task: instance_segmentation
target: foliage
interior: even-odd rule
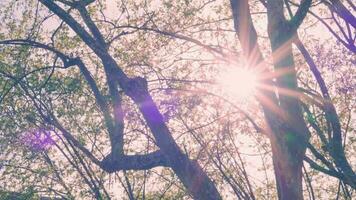
[[[277,199],[278,195],[274,170],[271,137],[266,131],[266,109],[257,97],[242,101],[225,91],[217,82],[219,73],[229,67],[249,65],[255,67],[246,55],[245,41],[240,35],[228,1],[181,0],[175,1],[142,1],[86,0],[81,4],[64,0],[51,1],[15,0],[0,1],[0,181],[0,199],[19,192],[18,198],[29,199],[44,196],[74,199],[183,199],[198,198],[194,192],[194,184],[189,185],[188,171],[201,172],[203,186],[213,191],[215,186],[223,199]],[[302,121],[310,135],[309,144],[299,143],[299,137],[288,127],[282,127],[288,150],[306,145],[306,159],[302,154],[304,198],[314,199],[351,198],[355,193],[354,171],[355,161],[355,126],[353,114],[355,110],[355,63],[353,46],[348,39],[355,27],[337,11],[332,11],[333,3],[323,0],[319,3],[313,2],[295,37],[302,43],[286,41],[290,46],[298,84],[293,90],[293,97],[301,107]],[[265,60],[263,69],[276,70],[277,63],[272,59],[275,49],[271,33],[266,24],[268,10],[260,1],[250,1],[249,5],[261,56]],[[88,41],[62,16],[48,8],[52,3],[58,5],[87,31],[94,40]],[[325,94],[320,88],[320,83],[311,67],[311,62],[316,65],[330,95]],[[333,138],[336,131],[332,126],[339,121],[342,144],[337,146]],[[277,76],[260,72],[263,80],[284,78],[284,74]],[[301,6],[290,0],[284,9],[287,14],[288,6],[293,11]],[[159,116],[143,110],[147,105],[158,108]],[[334,107],[337,118],[332,120],[325,105]],[[281,88],[273,89],[273,93],[280,100],[284,94]],[[100,34],[90,27],[90,20],[96,25]],[[341,166],[337,159],[343,156],[345,166]],[[326,20],[336,21],[325,29]],[[262,94],[269,94],[267,89],[259,89]],[[310,59],[300,47],[306,48]],[[334,24],[344,19],[344,24]],[[326,32],[323,37],[316,32]],[[347,6],[352,7],[352,3],[343,3]],[[140,161],[139,155],[147,156]],[[322,18],[330,15],[334,18]],[[85,11],[90,18],[85,18]],[[165,142],[171,144],[164,147]]]

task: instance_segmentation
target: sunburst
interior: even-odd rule
[[[255,71],[248,69],[250,68],[236,67],[228,67],[228,68],[221,71],[217,79],[217,82],[223,93],[228,95],[232,98],[239,101],[244,101],[249,99],[253,97],[255,94],[257,90],[258,82],[258,75]]]

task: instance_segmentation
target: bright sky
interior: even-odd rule
[[[228,94],[232,99],[236,100],[240,103],[244,102],[248,102],[253,99],[257,89],[259,77],[256,73],[252,71],[245,66],[222,66],[222,71],[216,80],[218,86],[221,90],[222,94]],[[237,140],[244,141],[243,148],[241,148],[241,152],[245,154],[252,154],[256,153],[254,145],[257,143],[253,137],[240,134]],[[246,161],[250,165],[247,169],[250,173],[254,175],[254,178],[264,177],[265,176],[264,172],[260,172],[256,169],[261,167],[262,163],[259,158],[252,156]],[[320,37],[323,41],[331,35],[327,32],[325,26],[319,25],[311,30],[307,30],[307,35],[312,35],[316,37]],[[118,5],[115,0],[108,0],[108,5],[105,12],[107,18],[113,18],[117,17],[117,9]],[[44,26],[48,31],[52,30],[57,27],[59,23],[57,19],[51,18],[45,22]],[[123,190],[117,190],[117,186],[112,188],[117,194],[117,196],[121,196]],[[305,33],[302,29],[300,32],[302,37]],[[7,0],[5,0],[3,4],[6,4]],[[312,32],[319,33],[314,35]],[[273,174],[267,174],[270,176]],[[1,7],[2,2],[0,2]],[[114,184],[119,184],[118,182]]]

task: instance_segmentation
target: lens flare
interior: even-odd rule
[[[224,93],[237,100],[246,100],[253,97],[256,91],[257,83],[258,83],[257,76],[256,72],[253,71],[246,68],[230,67],[225,70],[221,71],[220,76],[219,76],[217,81]]]

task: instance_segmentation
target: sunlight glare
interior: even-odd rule
[[[246,100],[253,97],[256,91],[257,83],[257,74],[253,71],[246,68],[236,67],[229,67],[229,68],[221,72],[219,77],[217,81],[224,93],[237,100]]]

